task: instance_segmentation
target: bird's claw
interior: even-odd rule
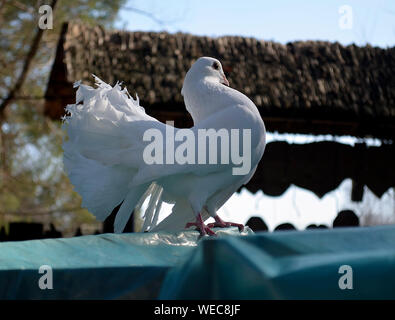
[[[193,226],[197,228],[200,232],[200,236],[210,235],[211,236],[216,236],[216,234],[211,228],[217,227],[221,228],[225,228],[234,226],[238,228],[241,233],[244,229],[244,225],[242,224],[235,223],[231,222],[227,222],[223,221],[217,214],[214,218],[216,222],[205,225],[202,219],[200,214],[199,213],[195,222],[190,222],[185,225],[185,228],[189,228]]]
[[[195,222],[190,222],[186,224],[185,228],[189,228],[193,226],[195,226],[197,230],[201,231],[200,232],[200,235],[203,236],[208,235],[212,236],[216,236],[215,232],[208,226],[204,225],[205,224],[201,225],[199,223]]]
[[[215,232],[208,226],[206,225],[205,224],[202,219],[200,214],[198,214],[198,215],[195,222],[190,222],[186,224],[185,228],[189,228],[193,226],[195,226],[200,232],[200,236],[210,235],[211,236],[216,236]]]
[[[233,226],[237,227],[239,230],[239,232],[242,232],[244,229],[244,225],[242,224],[235,223],[231,222],[227,222],[223,221],[218,215],[215,218],[214,216],[215,222],[207,225],[210,228],[216,227],[225,228]]]
[[[217,227],[224,228],[231,227],[233,226],[238,227],[240,233],[241,232],[244,230],[244,226],[245,225],[231,222],[226,222],[222,224],[215,222],[216,223],[212,223],[208,224],[208,227],[212,228]]]

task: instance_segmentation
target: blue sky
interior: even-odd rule
[[[395,45],[395,1],[383,0],[372,1],[360,0],[298,0],[259,1],[247,0],[240,1],[176,0],[157,1],[149,0],[131,0],[127,5],[152,13],[156,18],[165,21],[162,26],[146,16],[125,10],[121,11],[117,28],[133,31],[155,31],[182,32],[210,36],[239,35],[285,43],[298,40],[314,40],[337,41],[345,45],[353,43],[360,45],[370,44],[374,46],[391,47]],[[370,210],[375,213],[382,213],[388,217],[392,215],[395,209],[395,198],[393,190],[388,191],[381,199],[377,199],[370,191],[366,190],[364,201],[359,203],[350,203],[351,180],[348,179],[336,190],[328,194],[322,199],[317,198],[312,192],[292,186],[281,197],[270,197],[260,192],[254,195],[245,190],[241,194],[236,194],[221,208],[220,213],[224,218],[244,224],[250,215],[260,215],[272,229],[282,222],[291,222],[300,230],[312,223],[330,225],[339,210],[348,208],[353,209],[359,214]],[[317,137],[294,135],[279,135],[268,133],[268,141],[283,140],[295,143],[307,143],[317,140]],[[352,24],[351,29],[340,28],[340,24],[343,14],[338,10],[346,4],[352,11]],[[353,144],[353,138],[349,136],[340,142]],[[377,145],[377,141],[370,141],[370,144]]]
[[[395,45],[395,1],[385,0],[370,1],[362,0],[307,0],[293,1],[289,0],[267,1],[247,0],[241,1],[177,0],[156,1],[150,0],[130,0],[128,5],[150,12],[156,17],[164,21],[165,25],[159,25],[149,18],[133,12],[122,10],[117,27],[131,30],[158,31],[165,30],[169,32],[185,32],[200,35],[216,36],[227,35],[236,35],[249,36],[265,40],[271,40],[283,43],[298,40],[318,40],[337,41],[343,44],[355,43],[361,45],[368,43],[375,46],[387,47]],[[342,16],[339,12],[339,8],[347,4],[352,10],[352,29],[342,29],[338,23]]]

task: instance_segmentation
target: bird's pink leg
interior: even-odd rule
[[[232,226],[237,226],[240,232],[244,230],[244,226],[245,225],[231,222],[226,222],[221,219],[217,214],[214,218],[215,219],[215,223],[212,223],[208,224],[208,226],[209,228],[218,227],[224,228]]]
[[[195,226],[199,230],[201,235],[203,236],[207,234],[209,235],[216,236],[215,232],[210,229],[210,227],[206,226],[203,221],[200,213],[199,213],[196,219],[196,222],[190,222],[186,224],[185,228],[190,228],[188,227]]]

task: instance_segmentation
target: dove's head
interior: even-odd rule
[[[201,57],[194,63],[187,73],[184,82],[184,87],[186,82],[190,81],[194,81],[205,80],[228,86],[230,85],[225,75],[221,63],[217,59],[209,57]]]

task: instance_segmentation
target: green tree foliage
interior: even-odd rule
[[[60,124],[45,118],[42,113],[43,98],[55,52],[62,23],[76,18],[88,24],[99,24],[111,28],[121,7],[125,4],[125,0],[58,0],[53,13],[53,29],[44,31],[37,51],[31,64],[28,75],[14,100],[5,109],[0,121],[0,226],[12,221],[38,221],[46,223],[53,222],[57,228],[67,233],[74,229],[82,223],[96,221],[91,214],[80,208],[80,197],[72,191],[72,187],[63,171],[61,142],[63,137]],[[15,84],[25,62],[34,37],[38,29],[39,7],[50,2],[48,1],[18,0],[0,0],[0,103],[6,97]]]

